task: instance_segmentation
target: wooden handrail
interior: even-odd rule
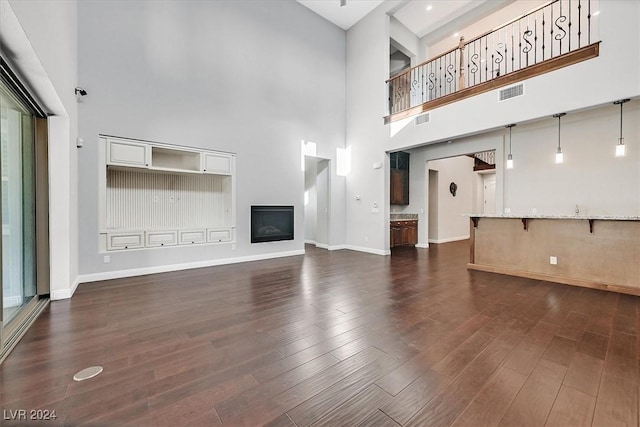
[[[414,110],[419,104],[432,103],[435,99],[444,97],[451,98],[452,94],[462,91],[471,86],[479,85],[511,73],[521,76],[527,73],[520,73],[526,68],[552,60],[568,52],[579,50],[586,44],[592,45],[592,27],[591,0],[579,0],[570,3],[565,9],[561,0],[550,0],[526,13],[520,15],[499,26],[468,41],[461,37],[457,46],[408,69],[386,80],[389,90],[389,114],[395,117],[403,111]],[[572,20],[576,23],[572,32]]]
[[[470,44],[492,33],[504,28],[517,21],[535,13],[554,3],[561,1],[562,0],[551,0],[544,4],[535,8],[530,11],[515,18],[507,22],[472,39],[465,42],[465,47]],[[388,83],[404,75],[409,73],[413,70],[425,65],[451,53],[459,49],[459,45],[453,48],[418,64],[386,80],[385,83]]]

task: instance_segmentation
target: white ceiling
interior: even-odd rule
[[[407,3],[393,15],[397,20],[420,38],[458,17],[468,12],[486,1],[487,0],[412,0]],[[432,8],[427,11],[427,7]]]
[[[365,16],[383,2],[383,0],[347,0],[345,6],[340,7],[340,0],[297,0],[297,1],[321,16],[345,30],[347,30],[353,25]]]
[[[420,38],[427,36],[434,39],[442,39],[448,31],[453,31],[462,24],[468,24],[515,0],[396,0],[389,13],[412,32]],[[353,25],[382,3],[384,0],[347,0],[344,7],[340,7],[340,0],[297,0],[297,1],[345,30],[349,29]]]

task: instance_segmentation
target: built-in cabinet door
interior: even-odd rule
[[[146,232],[146,247],[172,246],[177,244],[177,230],[171,230],[169,231],[150,231]]]
[[[207,240],[206,235],[206,229],[194,229],[192,230],[180,230],[179,235],[179,244],[182,245],[206,243]]]
[[[207,229],[207,241],[211,243],[222,242],[228,242],[232,240],[232,229]]]
[[[150,149],[148,144],[117,140],[111,139],[107,139],[107,164],[109,165],[135,167],[141,167],[145,168],[149,166],[149,153]]]
[[[203,160],[203,172],[209,174],[232,174],[232,156],[223,154],[215,154],[205,153]]]
[[[127,249],[140,248],[144,247],[143,232],[122,232],[120,233],[109,233],[107,236],[107,249],[110,250]]]

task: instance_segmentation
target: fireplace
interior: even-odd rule
[[[290,240],[294,239],[294,206],[251,206],[251,243],[268,242],[273,241]]]

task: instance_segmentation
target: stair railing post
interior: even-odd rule
[[[461,36],[459,42],[460,57],[459,62],[459,79],[458,90],[461,90],[465,88],[465,73],[464,68],[465,64],[464,61],[464,57],[465,41],[464,36]]]

